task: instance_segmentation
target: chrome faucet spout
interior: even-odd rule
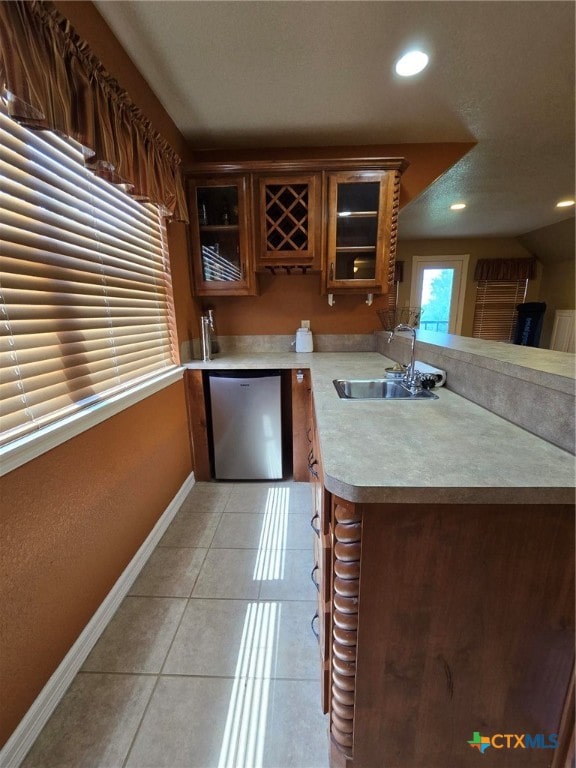
[[[410,332],[412,337],[411,342],[411,354],[410,363],[406,371],[404,378],[404,384],[412,391],[418,391],[421,387],[421,375],[415,368],[415,352],[416,330],[414,327],[406,324],[398,324],[392,331],[388,340],[390,343],[396,332],[401,331]]]

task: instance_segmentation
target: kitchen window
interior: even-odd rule
[[[30,130],[13,121],[0,109],[0,213],[2,280],[0,291],[0,319],[3,329],[0,356],[3,374],[0,386],[1,410],[0,442],[3,457],[14,449],[87,414],[102,410],[103,405],[115,403],[116,411],[129,404],[118,405],[120,397],[140,390],[137,400],[182,375],[177,363],[172,298],[165,225],[158,206],[135,201],[121,189],[98,177],[85,167],[80,145],[51,132]],[[3,472],[14,467],[3,462]],[[94,422],[112,415],[109,411]],[[33,451],[35,456],[46,448]]]

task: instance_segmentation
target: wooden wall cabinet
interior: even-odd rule
[[[192,271],[195,294],[199,296],[218,295],[256,295],[256,286],[252,256],[250,178],[246,175],[190,179],[188,187],[189,193]]]
[[[371,172],[365,171],[347,171],[327,174],[327,246],[324,283],[327,292],[379,293],[387,292],[394,267],[396,236],[395,232],[398,203],[399,174],[394,171]]]
[[[322,273],[321,293],[328,294],[330,303],[335,293],[386,293],[393,281],[401,175],[407,164],[403,158],[387,158],[362,152],[357,148],[340,148],[337,152],[302,150],[300,155],[294,151],[279,150],[264,157],[251,156],[234,160],[229,153],[208,153],[210,162],[196,162],[189,171],[189,191],[192,270],[196,295],[257,295],[256,272],[300,273],[310,271]]]

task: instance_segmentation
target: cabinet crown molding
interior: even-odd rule
[[[371,152],[368,147],[341,147],[339,148],[305,149],[282,149],[234,152],[229,150],[224,151],[210,150],[197,152],[194,160],[186,166],[184,170],[186,175],[217,173],[271,173],[310,171],[354,170],[397,170],[403,173],[410,164],[404,157],[388,156],[376,151]]]

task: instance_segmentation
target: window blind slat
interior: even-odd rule
[[[144,342],[139,344],[121,345],[116,346],[116,355],[114,359],[110,358],[109,345],[98,350],[92,350],[89,362],[84,351],[62,355],[66,360],[66,371],[62,370],[58,357],[59,350],[54,350],[55,357],[47,356],[42,359],[31,359],[25,362],[20,354],[17,359],[9,359],[3,363],[3,376],[0,382],[0,388],[4,384],[8,385],[12,382],[18,382],[21,377],[35,380],[42,376],[53,375],[58,378],[83,375],[82,369],[93,371],[104,370],[114,364],[114,361],[125,360],[129,362],[136,360],[141,360],[146,356],[150,357],[149,344]]]
[[[86,270],[88,264],[76,259],[61,259],[58,265],[48,263],[52,255],[20,246],[17,251],[13,248],[9,249],[3,242],[2,262],[3,286],[17,288],[28,284],[30,279],[34,280],[34,290],[43,291],[50,290],[53,283],[60,281],[65,285],[81,284],[86,291],[91,284],[100,288],[105,284],[108,291],[120,295],[156,294],[162,289],[166,292],[165,286],[158,280],[140,281],[136,286],[133,279],[108,274],[104,284],[101,269]],[[15,254],[22,254],[22,258]]]
[[[101,391],[111,386],[111,382],[118,384],[125,380],[126,376],[143,367],[156,365],[160,368],[165,367],[166,361],[165,355],[160,351],[153,354],[135,354],[116,360],[110,359],[73,366],[67,366],[65,370],[54,370],[47,373],[36,373],[29,379],[25,394],[27,406],[31,408],[42,406],[55,397],[65,396],[70,400],[78,400],[74,393],[90,390]],[[18,381],[1,381],[0,386],[0,396],[2,400],[0,412],[12,412],[14,397],[21,397],[22,392],[18,385],[20,380],[26,371],[20,368]],[[167,364],[172,364],[170,359]]]
[[[25,395],[29,397],[41,390],[48,391],[64,383],[70,392],[84,385],[95,385],[116,378],[120,379],[126,372],[130,372],[142,364],[158,363],[162,367],[171,362],[161,350],[155,353],[140,350],[139,352],[113,359],[107,358],[89,362],[83,361],[76,365],[72,364],[64,371],[60,369],[35,369],[29,380]],[[0,384],[0,391],[3,399],[2,408],[7,405],[9,398],[18,395],[23,394],[20,382],[23,376],[31,371],[24,366],[15,366],[2,380]]]
[[[91,372],[75,378],[41,376],[28,382],[25,392],[13,386],[14,382],[0,384],[0,416],[4,430],[4,417],[20,414],[16,421],[22,423],[35,421],[69,406],[74,405],[79,408],[85,405],[84,401],[97,395],[107,395],[133,384],[145,374],[156,373],[173,365],[171,359],[167,360],[161,353],[119,365],[109,364],[107,369]]]
[[[59,321],[59,328],[64,332],[75,333],[77,340],[84,331],[97,330],[103,325],[100,318],[72,318]],[[47,331],[55,324],[48,320],[42,320],[34,321],[33,319],[11,322],[12,334],[16,338],[15,347],[17,353],[18,347],[17,337],[20,331],[27,335],[31,333]],[[116,318],[113,325],[109,326],[109,336],[113,339],[118,331],[138,339],[138,332],[143,327],[143,323],[135,324],[132,318]],[[157,327],[152,320],[144,326],[148,332]],[[90,352],[90,345],[86,343],[87,352]]]
[[[38,305],[46,312],[50,312],[51,308],[46,306],[48,299],[54,307],[69,308],[70,311],[93,307],[102,306],[102,290],[83,293],[65,292],[64,287],[60,286],[58,291],[52,291],[16,290],[4,287],[4,299],[10,307],[10,317],[15,318],[14,309],[17,308],[23,317],[26,311],[36,317],[39,311]],[[151,312],[157,313],[158,301],[154,297],[146,298],[128,296],[115,296],[106,291],[106,298],[107,306],[114,308],[128,308],[134,312],[140,310],[144,313]]]
[[[78,179],[89,179],[93,189],[97,190],[100,207],[112,213],[116,211],[119,219],[125,216],[142,222],[152,215],[149,209],[156,210],[155,206],[143,207],[125,194],[121,199],[116,188],[91,173],[84,165],[81,148],[77,143],[63,139],[50,132],[34,132],[16,124],[3,111],[0,115],[0,130],[3,130],[3,141],[0,145],[0,157],[4,157],[4,151],[11,152],[7,160],[15,169],[13,175],[17,177],[19,169],[23,169],[26,174],[46,179],[54,187],[56,195],[62,189],[68,189],[73,199],[77,196],[73,189]]]
[[[103,217],[96,217],[93,207],[87,204],[83,206],[76,202],[77,207],[73,214],[67,212],[71,201],[62,204],[46,195],[35,195],[34,199],[24,200],[27,189],[21,185],[9,194],[8,184],[3,181],[3,189],[0,195],[0,199],[6,223],[13,223],[17,226],[23,220],[29,223],[36,230],[42,225],[46,228],[50,227],[52,232],[69,233],[68,237],[82,238],[91,243],[95,217],[100,225],[100,235],[99,246],[104,252],[116,249],[121,251],[124,244],[129,244],[132,250],[129,256],[130,263],[138,261],[145,266],[147,262],[147,251],[145,245],[141,240],[141,232],[136,228],[131,228],[127,225],[123,227],[120,238]],[[147,246],[157,250],[161,250],[161,243],[157,237],[148,236]],[[37,210],[42,207],[42,218],[40,223],[37,218]],[[0,166],[0,176],[3,171]]]
[[[71,305],[62,303],[58,300],[65,297],[55,297],[51,306],[47,306],[41,302],[26,305],[14,304],[10,305],[10,322],[13,327],[19,327],[19,323],[46,322],[53,323],[57,328],[64,327],[71,327],[71,321],[81,324],[86,320],[93,326],[95,321],[101,321],[107,318],[114,318],[123,324],[129,320],[134,326],[137,321],[144,323],[152,321],[156,322],[158,314],[158,307],[153,305],[147,307],[141,306],[125,305],[111,301],[75,303]]]
[[[9,212],[3,211],[4,222],[0,227],[0,235],[7,255],[17,255],[18,246],[33,250],[28,253],[28,259],[41,256],[49,263],[60,265],[68,264],[78,270],[96,271],[104,267],[111,270],[110,274],[130,279],[130,275],[135,272],[142,275],[144,279],[158,279],[162,274],[159,264],[144,264],[138,259],[126,259],[126,253],[118,249],[106,249],[102,241],[96,240],[88,241],[84,238],[75,236],[70,230],[56,230],[44,222],[32,223],[30,219],[13,215]]]
[[[25,294],[27,300],[37,296],[44,300],[47,293],[53,295],[66,294],[82,297],[90,295],[101,295],[103,288],[103,280],[92,281],[88,274],[83,282],[47,277],[41,281],[26,274],[4,271],[2,281],[5,293],[10,291],[13,299]],[[147,285],[142,289],[136,289],[127,283],[125,287],[107,282],[105,286],[107,295],[127,302],[134,301],[150,302],[155,300],[159,289]]]
[[[46,401],[34,409],[34,413],[26,405],[24,398],[20,402],[20,408],[5,416],[0,413],[2,424],[2,440],[4,444],[36,431],[58,419],[68,416],[92,405],[100,403],[107,397],[111,397],[131,386],[142,383],[158,372],[158,368],[154,365],[147,365],[139,369],[138,375],[130,378],[129,384],[124,383],[99,391],[97,387],[79,389],[74,393],[78,400],[74,401],[66,395]],[[22,419],[22,413],[28,414],[28,418]]]
[[[0,385],[1,445],[103,400],[174,365],[174,323],[164,224],[156,207],[137,203],[112,185],[94,176],[84,165],[80,147],[54,134],[30,131],[8,119],[0,107],[0,172],[4,176],[0,197],[0,221],[2,285],[0,289],[0,363],[4,372]]]
[[[113,197],[106,199],[106,182],[100,181],[100,201],[97,207],[93,206],[89,196],[78,198],[77,192],[78,184],[90,177],[90,172],[85,169],[78,170],[75,159],[72,166],[56,166],[54,172],[47,172],[45,166],[46,158],[40,154],[36,159],[27,157],[3,144],[0,148],[0,169],[5,180],[3,190],[7,193],[14,192],[14,197],[24,204],[28,201],[36,204],[40,199],[47,204],[47,210],[57,210],[63,207],[70,207],[70,217],[81,222],[86,214],[99,216],[104,223],[110,220],[109,231],[114,233],[115,223],[122,222],[129,231],[135,233],[154,218],[154,214],[133,200],[120,202]],[[158,232],[149,232],[149,238],[158,239]],[[93,179],[95,185],[99,182]],[[72,202],[76,207],[71,207]]]
[[[92,352],[114,344],[117,348],[133,345],[141,342],[147,345],[154,344],[160,337],[164,343],[168,335],[168,330],[151,327],[143,329],[135,329],[128,327],[115,329],[113,339],[109,329],[91,329],[84,331],[81,335],[75,330],[56,333],[36,334],[26,334],[18,337],[18,359],[24,362],[39,358],[44,354],[48,355],[53,354],[64,357],[68,354],[80,351],[85,352],[87,345]],[[0,360],[2,355],[16,355],[16,350],[12,336],[0,336]]]
[[[157,364],[163,362],[162,355],[156,355],[141,361],[134,361],[118,366],[111,366],[110,371],[114,371],[112,376],[108,370],[98,371],[71,379],[66,381],[63,388],[62,382],[54,381],[50,378],[39,377],[38,381],[34,381],[34,388],[28,387],[24,395],[26,402],[26,407],[32,410],[35,416],[39,417],[70,403],[76,403],[88,396],[102,393],[128,381],[136,373],[140,375],[151,370],[159,370],[167,366]],[[8,397],[2,400],[0,412],[10,413],[13,409],[12,398]]]

